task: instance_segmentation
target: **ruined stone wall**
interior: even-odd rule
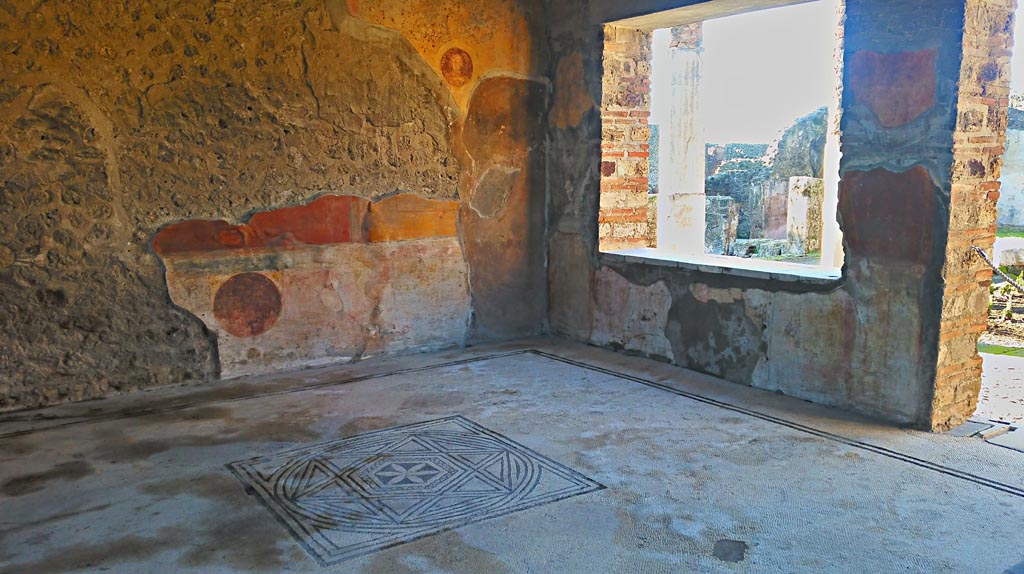
[[[538,332],[544,324],[544,157],[540,150],[549,89],[540,2],[475,0],[129,3],[70,0],[41,3],[16,0],[0,8],[0,410],[102,396],[107,392],[210,379],[224,373],[248,372]],[[192,234],[160,257],[153,245],[157,233],[181,224]],[[447,223],[425,231],[416,214],[433,213]],[[336,234],[339,217],[362,221],[351,234]],[[439,323],[417,321],[423,307],[436,311]],[[576,112],[559,109],[558,123]]]
[[[899,423],[931,428],[946,428],[971,414],[963,406],[942,420],[934,419],[932,403],[939,360],[939,338],[953,162],[953,134],[957,116],[965,6],[963,0],[915,0],[895,3],[878,0],[847,0],[845,24],[840,219],[847,253],[842,279],[830,284],[789,282],[632,263],[610,263],[598,255],[591,221],[595,221],[600,132],[597,115],[588,115],[577,126],[549,128],[550,284],[550,327],[568,336],[663,358],[682,366],[734,381],[864,413]],[[587,66],[582,79],[595,100],[601,96],[601,23],[663,7],[655,0],[625,4],[600,0],[591,2],[549,2],[551,21],[557,23],[553,43],[555,59],[580,49]],[[977,216],[963,212],[965,229],[974,229]]]
[[[991,269],[970,249],[979,246],[991,255],[996,233],[996,204],[1000,194],[1000,173],[1007,129],[1010,88],[1010,68],[1016,0],[967,0],[966,5],[963,63],[959,80],[958,111],[953,151],[954,155],[949,211],[949,231],[943,275],[944,281],[942,319],[940,326],[938,363],[931,417],[932,426],[944,427],[962,420],[963,414],[975,411],[981,386],[982,362],[977,352],[978,337],[987,329],[988,289],[992,278]]]
[[[604,71],[601,112],[603,133],[599,229],[602,251],[613,251],[651,246],[648,241],[648,199],[650,163],[650,130],[652,40],[650,32],[612,26],[606,26],[604,32]]]

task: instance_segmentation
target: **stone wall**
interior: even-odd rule
[[[648,246],[647,197],[649,189],[650,125],[651,33],[613,26],[606,26],[604,32],[604,73],[601,110],[603,137],[601,164],[599,231],[602,251],[614,251]]]
[[[119,3],[73,0],[40,3],[16,0],[0,8],[0,387],[0,410],[101,396],[105,393],[410,349],[537,333],[544,324],[544,124],[550,86],[541,2],[473,0],[351,2],[306,0],[288,3]],[[175,227],[189,230],[189,240],[158,257],[153,238]],[[344,238],[334,233],[338,217],[379,221]],[[581,106],[571,100],[551,111],[555,125],[576,121]],[[445,225],[430,231],[409,223],[425,213],[437,213]],[[583,68],[582,59],[569,60],[558,67],[563,77]],[[427,321],[417,319],[425,307],[435,312]]]
[[[979,6],[997,3],[957,0],[913,0],[895,3],[878,0],[848,0],[846,7],[841,135],[842,149],[840,214],[846,258],[841,279],[830,284],[787,282],[632,263],[611,263],[597,255],[590,221],[595,220],[600,129],[596,115],[571,128],[549,128],[550,262],[567,272],[551,270],[551,327],[569,336],[673,360],[678,365],[749,385],[854,410],[901,424],[942,430],[971,415],[969,402],[955,402],[940,415],[932,400],[943,393],[935,372],[951,357],[972,364],[973,348],[945,345],[940,358],[940,325],[955,315],[954,290],[984,291],[985,281],[957,246],[947,258],[947,229],[977,229],[989,225],[983,214],[950,205],[950,194],[967,184],[977,197],[988,187],[995,144],[980,141],[969,151],[958,144],[954,174],[954,128],[968,101],[957,88],[962,72],[1000,90],[1002,64],[987,51],[990,40],[998,48],[1010,29],[994,25],[1000,16],[984,17],[987,27],[977,25]],[[625,4],[608,0],[549,2],[555,57],[574,50],[584,51],[586,89],[599,100],[601,85],[601,23],[665,7],[652,0]],[[1001,138],[999,95],[980,96],[989,137]],[[631,321],[631,315],[608,316],[609,309],[633,310],[645,308],[642,336],[608,336]],[[969,35],[987,47],[961,62],[966,9]],[[605,303],[607,289],[638,301],[611,307]],[[963,306],[963,321],[984,320],[984,312]],[[962,181],[960,166],[970,167],[976,161],[974,180]],[[954,270],[961,260],[969,264],[963,274]]]
[[[791,250],[802,255],[810,253],[820,252],[821,248],[823,204],[824,198],[824,180],[811,177],[794,176],[790,178],[789,182],[787,216],[787,239],[791,245]]]
[[[737,238],[737,233],[739,217],[739,209],[734,199],[730,197],[714,196],[708,196],[706,200],[705,247],[705,253],[712,254],[726,255],[732,253],[733,245]]]

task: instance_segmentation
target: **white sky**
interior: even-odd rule
[[[1018,10],[1014,33],[1015,43],[1014,52],[1011,61],[1011,91],[1016,94],[1024,93],[1024,10]]]
[[[706,141],[710,143],[769,143],[796,119],[830,103],[835,95],[834,51],[836,27],[836,0],[820,0],[811,3],[756,12],[706,21],[704,25],[705,50],[702,61],[703,116],[705,123]],[[667,94],[661,94],[669,82],[670,74],[666,61],[668,38],[667,30],[658,30],[654,42],[652,121],[658,123],[666,116]]]

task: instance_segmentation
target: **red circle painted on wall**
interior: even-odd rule
[[[280,291],[272,280],[262,274],[254,273],[243,273],[234,276],[220,286],[214,298],[214,315],[221,326],[229,333],[237,337],[252,337],[268,331],[277,321],[282,310],[282,299]]]
[[[472,78],[474,70],[473,60],[469,54],[464,50],[460,48],[451,48],[444,53],[441,60],[441,71],[446,81],[451,85],[455,87],[460,87],[466,84]]]

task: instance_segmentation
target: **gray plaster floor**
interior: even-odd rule
[[[972,439],[893,429],[821,407],[697,375],[670,366],[562,342],[540,340],[443,353],[366,361],[356,365],[147,393],[0,417],[0,572],[371,572],[376,573],[847,572],[1024,572],[1024,454]]]

